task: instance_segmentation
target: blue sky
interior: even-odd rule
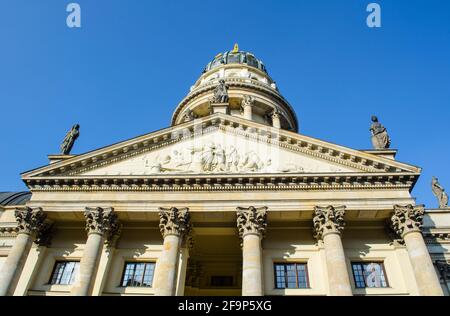
[[[437,206],[430,189],[431,175],[438,176],[442,184],[450,189],[449,115],[450,111],[450,0],[406,0],[374,1],[382,6],[382,29],[371,29],[366,26],[366,5],[372,1],[354,0],[282,0],[211,1],[79,0],[82,10],[82,29],[69,29],[66,25],[66,6],[71,1],[55,0],[28,1],[20,0],[0,0],[0,102],[2,119],[0,123],[0,191],[24,190],[19,173],[47,164],[47,155],[58,152],[59,146],[67,131],[75,123],[81,124],[81,135],[72,153],[81,153],[169,126],[173,110],[199,76],[204,67],[217,53],[230,50],[236,41],[242,49],[251,51],[263,60],[282,93],[294,107],[300,122],[301,133],[357,149],[371,148],[369,129],[371,115],[375,113],[389,130],[400,161],[423,167],[423,174],[414,192],[421,204]]]

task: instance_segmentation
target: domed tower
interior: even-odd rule
[[[240,51],[237,43],[232,51],[218,54],[206,67],[201,76],[191,88],[190,92],[178,105],[172,117],[172,126],[210,115],[218,112],[239,117],[277,128],[298,132],[298,122],[294,111],[290,105],[280,93],[275,82],[269,75],[265,66],[261,60],[255,57],[252,53]]]

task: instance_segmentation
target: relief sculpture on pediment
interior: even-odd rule
[[[273,165],[271,158],[262,158],[259,154],[252,150],[242,152],[232,145],[224,147],[221,145],[210,142],[202,146],[191,146],[181,150],[175,150],[170,154],[157,156],[157,161],[145,160],[146,168],[150,168],[152,173],[156,174],[161,173],[250,173],[279,172],[283,173],[290,172],[304,172],[302,167],[291,163],[278,168]]]

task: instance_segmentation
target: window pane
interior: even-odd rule
[[[79,262],[57,262],[55,265],[54,271],[51,279],[50,284],[55,285],[70,285],[74,283],[75,278],[78,273],[79,269]]]
[[[275,282],[276,288],[281,289],[290,288],[288,289],[299,288],[308,288],[308,283],[306,271],[306,264],[299,264],[293,263],[291,264],[275,264]]]
[[[383,288],[387,287],[387,283],[384,272],[384,267],[382,263],[370,262],[372,263],[353,263],[352,266],[354,276],[355,284],[357,288]]]
[[[151,287],[152,285],[155,267],[155,263],[126,263],[122,280],[122,287]]]
[[[368,263],[370,264],[365,264],[364,269],[364,274],[367,288],[382,288],[387,287],[382,264],[376,263]]]

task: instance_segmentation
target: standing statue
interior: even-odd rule
[[[69,155],[75,142],[79,136],[79,130],[80,126],[81,125],[77,124],[72,127],[72,128],[67,134],[63,142],[60,147],[62,155]]]
[[[219,85],[215,88],[214,92],[214,96],[211,101],[213,103],[228,103],[229,99],[228,92],[228,87],[225,82],[226,81],[222,79],[219,81]]]
[[[448,208],[449,197],[445,190],[440,184],[437,178],[433,176],[432,183],[432,190],[435,196],[437,197],[440,209],[444,209]]]
[[[389,136],[385,127],[380,123],[379,122],[377,117],[376,116],[372,116],[372,121],[373,123],[370,129],[370,130],[372,134],[372,143],[374,148],[377,149],[386,149],[390,148],[391,142],[391,140]]]

